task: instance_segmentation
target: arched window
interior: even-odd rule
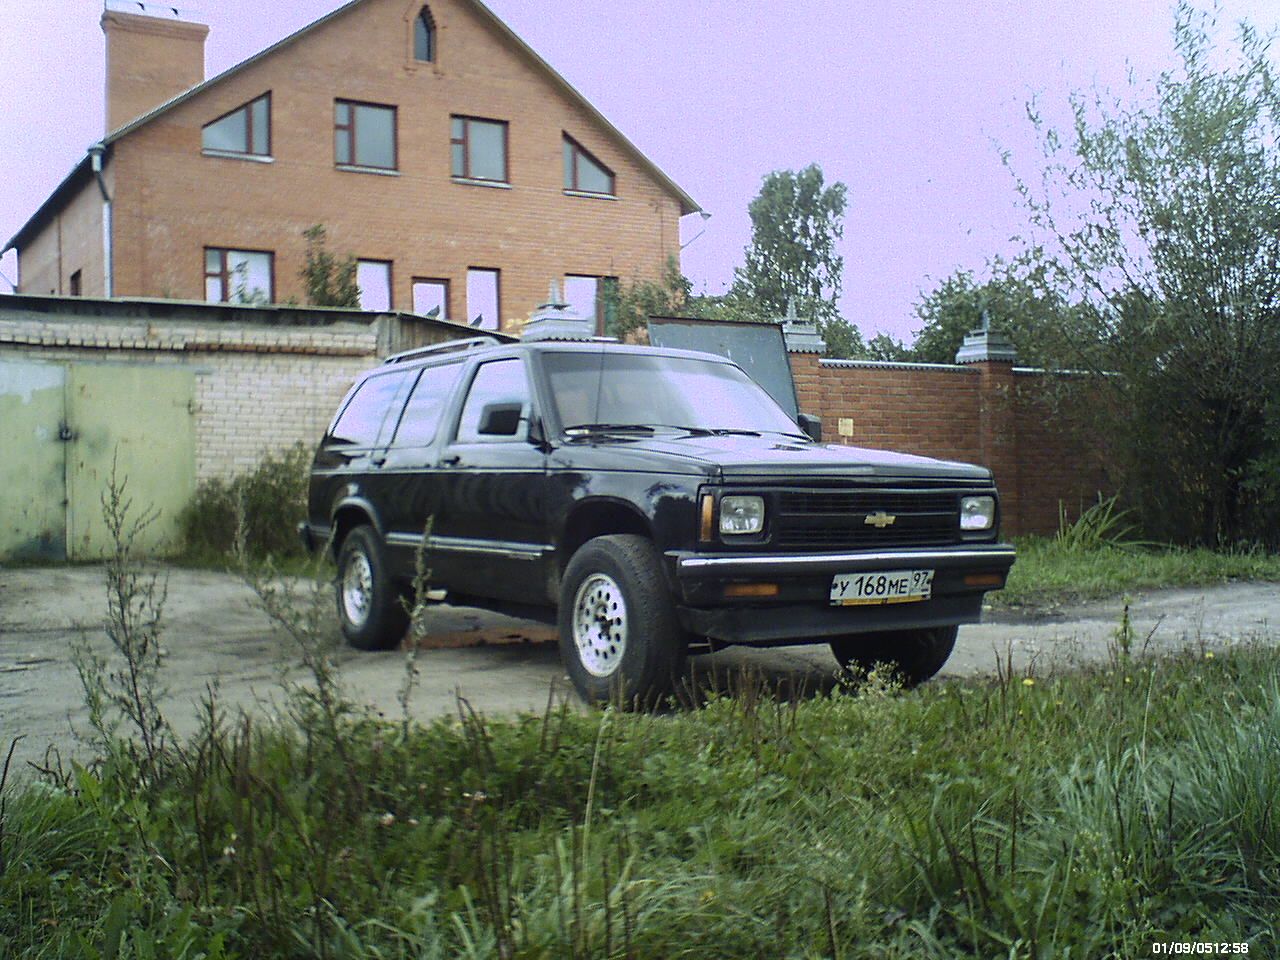
[[[424,5],[415,19],[414,24],[414,55],[416,60],[426,62],[434,62],[436,55],[436,30],[434,20],[428,7]]]

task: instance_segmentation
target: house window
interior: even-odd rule
[[[424,5],[414,21],[414,56],[416,60],[426,62],[434,62],[436,58],[436,30],[434,20],[427,6]]]
[[[338,166],[393,170],[397,168],[396,107],[335,100],[335,162]]]
[[[469,268],[467,275],[467,315],[470,326],[490,330],[500,329],[500,270],[488,268]]]
[[[451,140],[452,176],[456,178],[502,182],[508,182],[507,157],[507,122],[459,116],[453,116],[451,122]]]
[[[76,270],[70,275],[69,282],[69,295],[78,297],[82,295],[82,275],[81,270]]]
[[[386,312],[391,309],[392,301],[391,262],[371,260],[357,260],[357,283],[360,293],[360,309],[366,311]]]
[[[564,182],[564,189],[568,191],[590,193],[612,196],[615,195],[615,178],[612,172],[566,133],[563,138]]]
[[[222,248],[205,248],[205,300],[215,302],[246,303],[269,303],[273,301],[273,254],[265,251],[247,251]]]
[[[202,150],[212,153],[267,157],[271,155],[271,133],[270,118],[271,94],[267,93],[211,122],[202,128]]]
[[[438,319],[446,319],[450,318],[449,301],[449,283],[448,279],[414,278],[412,287],[413,303],[413,313],[420,315],[427,315],[433,310],[437,311],[435,315]]]
[[[591,320],[595,331],[599,335],[612,334],[616,310],[617,278],[582,275],[566,275],[564,285],[565,302],[578,314]]]

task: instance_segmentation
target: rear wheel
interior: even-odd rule
[[[830,641],[831,651],[842,667],[868,672],[877,664],[887,665],[909,686],[915,686],[933,677],[944,665],[952,652],[957,637],[958,626],[838,636]]]
[[[381,542],[374,530],[368,524],[353,528],[344,540],[339,551],[336,590],[337,606],[342,632],[352,646],[364,650],[387,650],[398,646],[408,626],[408,615],[399,593],[389,575]]]
[[[649,539],[630,534],[598,537],[587,542],[572,556],[563,578],[559,610],[559,639],[562,659],[578,693],[589,703],[615,702],[625,706],[655,704],[672,691],[683,670],[687,652],[687,638],[681,628],[661,570],[659,554]]]

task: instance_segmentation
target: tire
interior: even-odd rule
[[[947,661],[955,645],[959,627],[948,627],[839,636],[830,641],[830,649],[842,668],[868,672],[878,663],[888,665],[908,687],[915,686],[933,677]]]
[[[399,644],[407,629],[409,617],[398,590],[389,575],[382,545],[376,532],[368,525],[354,527],[342,542],[338,557],[336,585],[337,611],[343,634],[354,648],[370,651],[392,649]]]
[[[585,543],[571,558],[562,581],[558,617],[561,657],[571,680],[581,697],[590,704],[614,703],[623,707],[654,707],[670,694],[683,673],[688,645],[663,576],[659,554],[651,542],[640,535],[599,536]]]

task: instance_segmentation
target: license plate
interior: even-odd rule
[[[835,576],[831,584],[830,603],[838,606],[869,605],[916,602],[930,599],[934,570],[901,570],[901,571],[854,573]]]

